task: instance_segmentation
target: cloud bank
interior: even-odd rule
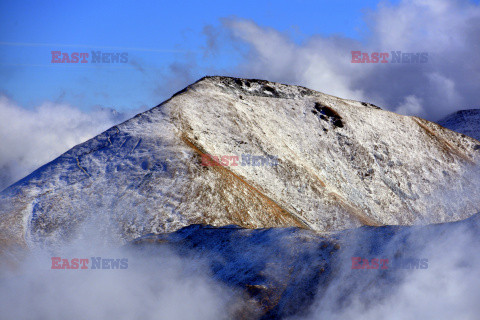
[[[90,112],[85,112],[70,105],[51,102],[46,102],[31,110],[24,109],[5,96],[0,96],[0,191],[30,173],[34,170],[57,157],[70,148],[93,137],[103,131],[125,119],[127,115],[108,108],[97,108]]]
[[[227,319],[230,305],[235,299],[236,293],[211,278],[208,270],[203,267],[201,261],[182,258],[165,248],[155,257],[121,248],[105,248],[93,247],[83,244],[51,252],[38,250],[27,255],[16,265],[14,271],[0,270],[0,308],[4,319],[81,319]],[[60,270],[52,269],[51,257],[59,257],[63,259],[89,259],[93,256],[108,259],[128,259],[127,269],[92,269],[91,260],[87,264],[88,270]]]
[[[428,268],[423,270],[419,269],[401,270],[388,270],[387,273],[394,273],[398,280],[391,282],[385,279],[390,275],[382,274],[376,270],[349,270],[351,266],[350,259],[353,255],[347,251],[343,254],[344,268],[339,270],[323,296],[316,301],[307,315],[292,319],[305,320],[322,318],[331,319],[370,319],[374,318],[397,319],[457,319],[472,320],[478,318],[480,308],[477,302],[480,297],[480,260],[478,255],[472,255],[477,249],[479,244],[478,231],[467,227],[450,225],[447,231],[417,234],[413,232],[407,236],[408,250],[403,252],[394,246],[377,254],[381,257],[392,257],[400,252],[409,256],[428,259]],[[359,242],[354,245],[360,248],[363,243]],[[343,296],[347,292],[348,299]]]

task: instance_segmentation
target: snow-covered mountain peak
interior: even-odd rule
[[[324,232],[366,225],[430,223],[461,220],[477,212],[479,200],[477,165],[480,154],[477,141],[420,118],[403,116],[383,110],[371,104],[343,99],[300,87],[264,81],[223,77],[204,77],[160,105],[108,130],[94,138],[77,146],[2,192],[0,227],[11,241],[33,243],[63,241],[89,228],[95,233],[107,234],[114,243],[128,241],[148,233],[170,232],[191,224],[201,223],[220,226],[233,224],[249,228],[294,226]]]

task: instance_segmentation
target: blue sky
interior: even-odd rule
[[[226,49],[216,56],[205,56],[206,38],[204,31],[205,26],[220,27],[222,18],[234,17],[252,20],[262,27],[270,27],[287,34],[299,43],[314,35],[340,35],[360,40],[367,30],[363,19],[365,11],[374,9],[379,1],[308,1],[304,0],[290,1],[61,1],[15,1],[3,0],[0,5],[0,91],[25,108],[31,108],[45,101],[65,102],[86,110],[96,106],[113,107],[120,111],[154,106],[182,87],[158,89],[163,83],[162,75],[169,73],[170,66],[176,62],[195,61],[191,76],[197,78],[220,69],[228,70],[232,75],[241,58],[235,48]],[[140,72],[131,64],[110,64],[98,66],[75,64],[51,64],[51,52],[55,50],[70,53],[97,50],[104,52],[128,52],[129,62],[140,63],[145,72]]]

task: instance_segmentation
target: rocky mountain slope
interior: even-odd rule
[[[149,233],[171,232],[192,224],[229,225],[233,224],[248,228],[279,227],[291,226],[325,232],[361,226],[410,225],[419,222],[432,223],[454,221],[466,218],[477,212],[480,201],[477,172],[480,153],[478,141],[419,118],[403,116],[380,109],[368,103],[346,100],[304,88],[263,81],[220,77],[206,77],[188,87],[160,105],[125,122],[72,149],[5,190],[0,194],[0,232],[3,242],[28,245],[60,243],[85,232],[104,234],[108,242],[123,243]]]
[[[471,109],[469,110],[462,110],[449,115],[438,122],[441,125],[447,128],[460,133],[467,135],[476,139],[480,141],[480,109]]]

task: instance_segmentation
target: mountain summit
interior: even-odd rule
[[[149,233],[171,232],[192,224],[229,225],[233,224],[248,228],[293,226],[322,232],[339,230],[364,225],[410,225],[417,222],[432,223],[461,220],[478,212],[479,194],[478,177],[471,173],[477,166],[480,155],[478,141],[419,118],[399,115],[366,103],[343,99],[301,87],[263,81],[214,76],[201,79],[158,106],[108,130],[88,141],[75,147],[5,190],[0,194],[0,231],[5,241],[30,245],[68,240],[82,230],[108,235],[111,241],[122,243]]]

